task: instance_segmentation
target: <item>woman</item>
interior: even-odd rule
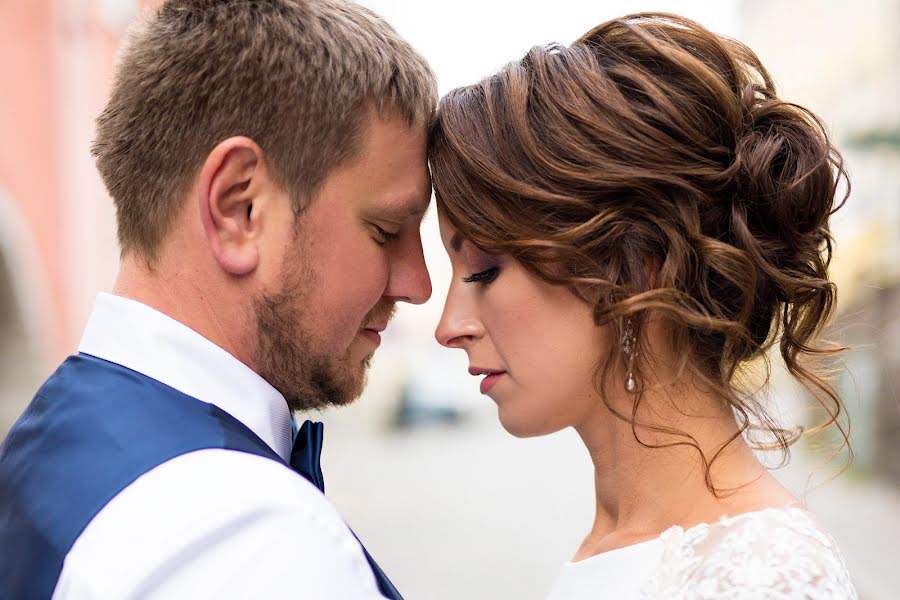
[[[555,584],[551,599],[612,598],[851,598],[856,595],[836,546],[801,505],[759,462],[751,449],[762,444],[786,451],[799,432],[778,427],[761,399],[754,373],[767,372],[766,351],[776,343],[787,369],[820,401],[846,442],[839,397],[803,358],[835,352],[813,341],[833,311],[836,290],[826,274],[832,244],[828,224],[845,171],[819,120],[807,110],[779,99],[767,71],[747,46],[717,36],[689,20],[670,15],[639,14],[602,24],[571,45],[539,47],[482,82],[452,92],[442,100],[430,146],[441,233],[454,274],[436,336],[443,345],[466,350],[472,375],[483,376],[480,389],[497,403],[501,424],[515,436],[534,436],[575,427],[595,465],[596,515],[593,526]]]

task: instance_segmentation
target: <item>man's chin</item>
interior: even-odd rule
[[[349,405],[361,396],[367,382],[367,374],[372,358],[373,348],[355,344],[339,358],[295,352],[290,356],[303,358],[300,362],[292,364],[288,361],[269,363],[263,376],[273,384],[284,396],[290,409],[296,411],[323,409],[330,406],[337,407]]]
[[[348,373],[350,380],[348,383],[348,391],[344,400],[339,404],[343,406],[351,404],[361,397],[367,384],[368,372],[372,357],[371,354],[362,360],[359,364],[355,366],[352,374]]]
[[[360,360],[350,360],[334,369],[331,379],[331,392],[330,397],[324,398],[324,404],[334,406],[348,406],[360,398],[367,384],[368,372],[372,357],[370,353]]]

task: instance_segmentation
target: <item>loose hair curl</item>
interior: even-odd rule
[[[849,450],[848,426],[842,422],[842,402],[823,374],[802,359],[833,355],[842,349],[814,341],[834,311],[837,291],[827,272],[832,250],[829,216],[845,202],[850,189],[845,166],[820,119],[803,107],[779,99],[769,73],[747,45],[713,34],[695,22],[673,15],[643,13],[612,20],[593,29],[570,46],[554,44],[532,48],[524,58],[476,84],[454,90],[441,100],[429,143],[436,200],[452,226],[484,251],[511,254],[532,274],[545,281],[566,286],[593,306],[596,325],[610,325],[620,338],[626,317],[640,326],[650,312],[669,318],[679,376],[687,373],[718,394],[736,413],[741,433],[759,429],[772,437],[756,446],[782,450],[784,461],[802,429],[780,427],[753,390],[739,384],[741,368],[777,343],[788,371],[810,391],[828,414],[820,429],[835,424]],[[615,343],[598,369],[597,388],[602,393],[623,357]],[[709,468],[726,444],[709,460],[691,435],[658,425],[646,425],[650,429],[675,435],[698,450],[704,462],[707,485],[714,491]],[[639,385],[631,415],[618,413],[602,395],[612,413],[630,422],[639,442],[637,412],[645,387]],[[633,368],[639,383],[651,367],[652,355],[642,350]]]

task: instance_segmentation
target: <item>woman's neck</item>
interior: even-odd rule
[[[595,471],[596,513],[592,529],[576,555],[577,560],[605,551],[654,538],[673,525],[689,526],[717,520],[721,516],[746,512],[772,506],[783,506],[796,501],[759,462],[742,437],[731,410],[715,397],[693,390],[673,398],[671,394],[645,393],[638,416],[639,421],[687,434],[682,436],[636,427],[637,439],[631,425],[611,414],[602,401],[587,421],[576,427],[591,456]],[[713,461],[709,476],[718,496],[708,487],[706,461]],[[629,395],[624,401],[631,402],[634,397]]]

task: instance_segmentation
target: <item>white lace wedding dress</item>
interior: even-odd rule
[[[856,599],[857,595],[839,552],[832,538],[816,524],[809,512],[798,508],[772,508],[724,518],[715,523],[698,525],[685,529],[677,526],[666,530],[659,538],[595,555],[587,559],[564,565],[547,600],[719,600],[833,600]]]

